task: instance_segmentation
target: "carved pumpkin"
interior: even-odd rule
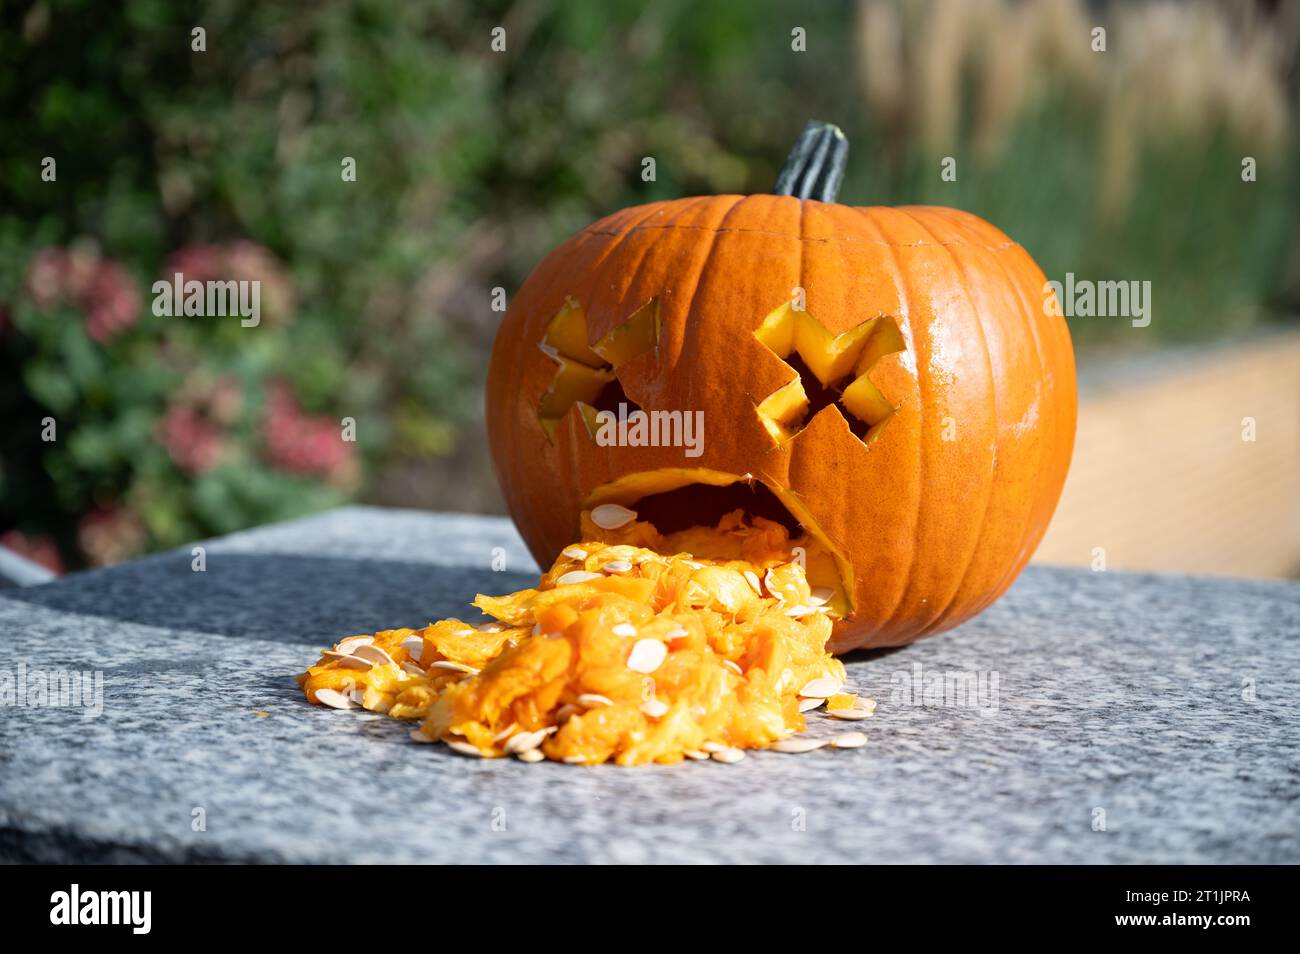
[[[942,207],[852,207],[834,204],[848,147],[838,128],[810,122],[783,170],[774,195],[692,197],[625,209],[584,229],[548,255],[516,294],[495,340],[487,388],[487,423],[492,455],[510,513],[539,564],[548,566],[565,545],[608,527],[617,540],[619,519],[592,522],[592,509],[615,503],[673,544],[708,536],[703,530],[737,509],[782,523],[836,618],[832,649],[899,645],[956,625],[986,608],[1014,581],[1045,532],[1066,476],[1075,433],[1076,391],[1072,348],[1065,322],[1044,310],[1045,277],[1025,250],[993,226],[966,212]],[[606,427],[618,408],[660,427]],[[691,422],[703,421],[703,442],[685,447]]]

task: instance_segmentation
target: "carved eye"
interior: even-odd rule
[[[549,438],[553,439],[556,428],[571,407],[577,404],[589,431],[595,431],[595,414],[601,410],[615,410],[621,401],[634,410],[637,406],[628,399],[617,376],[617,368],[659,345],[660,325],[658,299],[651,299],[593,345],[589,345],[586,315],[581,305],[570,298],[550,321],[538,347],[558,364],[557,372],[538,406],[539,418]]]
[[[823,408],[834,405],[844,416],[855,436],[864,442],[872,438],[874,431],[896,410],[868,377],[877,362],[885,355],[905,350],[906,344],[894,318],[884,315],[866,320],[835,337],[808,312],[794,310],[788,302],[768,315],[754,336],[794,371],[794,378],[757,404],[757,412],[777,444],[785,444],[801,431]]]

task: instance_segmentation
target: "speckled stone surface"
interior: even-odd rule
[[[536,571],[509,524],[499,519],[351,508],[209,542],[206,573],[192,573],[189,549],[0,595],[0,670],[98,670],[104,674],[103,712],[93,719],[73,708],[0,707],[0,859],[48,861],[571,862],[1300,862],[1300,585],[1031,568],[997,606],[958,630],[901,650],[854,657],[848,662],[852,684],[880,702],[875,718],[857,726],[816,720],[815,733],[865,727],[871,742],[864,749],[793,755],[755,753],[737,765],[706,763],[624,769],[473,760],[408,741],[406,727],[379,716],[308,706],[290,677],[314,659],[312,649],[342,635],[462,613],[474,591],[506,592],[533,579]],[[919,681],[983,674],[983,697],[904,692]],[[510,569],[492,572],[494,554]]]

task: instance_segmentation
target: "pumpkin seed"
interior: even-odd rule
[[[825,699],[839,692],[842,687],[842,683],[836,679],[829,677],[820,677],[812,680],[805,684],[799,691],[800,696],[808,698],[818,698]]]
[[[640,639],[633,647],[627,659],[627,667],[633,671],[648,674],[655,672],[667,657],[667,647],[662,641],[654,639]]]
[[[418,676],[424,676],[428,674],[420,667],[410,660],[405,660],[400,664],[400,668],[405,672],[411,675]]]
[[[826,699],[822,698],[804,698],[798,702],[798,712],[806,712],[816,709],[825,704]]]
[[[689,636],[689,631],[684,627],[680,625],[676,625],[666,636],[666,639],[671,640],[675,640]]]
[[[849,732],[833,737],[830,741],[831,747],[839,749],[849,749],[858,748],[864,746],[868,740],[866,734],[861,732]]]
[[[559,577],[555,581],[557,585],[568,585],[588,582],[601,578],[601,574],[583,570],[574,570],[565,573]]]
[[[556,713],[557,723],[561,724],[566,721],[575,714],[579,714],[583,711],[581,707],[573,704],[566,704],[559,709]]]
[[[770,747],[775,751],[786,753],[807,753],[824,747],[829,743],[824,739],[815,739],[806,737],[782,739]]]
[[[815,612],[815,608],[803,605],[797,605],[788,608],[784,611],[784,615],[791,617],[800,617],[810,615]]]
[[[353,709],[358,707],[353,701],[350,695],[346,695],[335,690],[327,688],[322,688],[315,691],[316,701],[330,708],[342,710]]]
[[[613,634],[622,637],[631,637],[636,636],[637,632],[636,627],[628,623],[619,623],[612,627]]]
[[[593,693],[582,693],[577,698],[577,703],[587,709],[614,705],[613,701],[604,695]]]
[[[587,761],[587,757],[584,755],[575,754],[575,755],[566,756],[563,760],[566,764],[583,764]]]
[[[763,596],[763,591],[761,583],[756,573],[751,570],[745,570],[743,574],[748,583],[759,596]]]
[[[377,665],[394,665],[395,662],[389,653],[380,647],[372,645],[363,645],[357,647],[353,653],[354,657],[367,660]]]
[[[373,667],[373,663],[369,660],[356,656],[348,655],[338,659],[339,667],[344,668],[353,669],[363,671],[368,671]]]
[[[338,650],[347,653],[353,653],[358,645],[368,645],[373,643],[374,637],[366,635],[346,637],[338,642]]]
[[[473,675],[477,675],[479,670],[467,665],[457,662],[449,660],[438,660],[429,665],[429,669],[436,669],[462,672]]]
[[[709,753],[715,753],[732,747],[712,740],[708,740],[701,745],[701,749]]]
[[[534,748],[518,753],[517,758],[521,761],[527,763],[534,763],[542,761],[546,758],[539,749]]]
[[[695,749],[688,749],[683,752],[684,756],[689,759],[698,761],[703,760],[709,760],[710,753]]]
[[[510,737],[505,743],[504,750],[507,754],[513,754],[517,755],[538,748],[550,733],[545,729],[528,732],[520,732]]]
[[[482,758],[484,754],[478,747],[467,741],[452,739],[444,739],[443,741],[451,748],[455,751],[461,754],[473,757]]]
[[[419,635],[412,635],[403,639],[401,646],[408,654],[411,660],[418,663],[422,657],[424,643],[423,637]]]
[[[518,728],[518,723],[512,722],[511,724],[496,734],[493,739],[493,743],[498,743],[509,738],[517,732]]]
[[[602,504],[591,511],[592,522],[602,529],[611,530],[621,528],[637,518],[636,512],[616,504]]]
[[[660,718],[669,711],[669,706],[661,700],[655,699],[651,699],[641,705],[640,710],[649,717],[654,718]]]
[[[712,759],[725,764],[733,764],[745,759],[745,754],[743,750],[736,748],[724,748],[720,750],[712,753]]]
[[[728,659],[724,659],[723,664],[724,666],[738,675],[744,675],[743,671],[739,665],[733,661]]]
[[[827,714],[833,718],[849,721],[859,721],[868,718],[873,714],[873,710],[869,709],[864,706],[854,706],[846,709],[832,710],[828,710]]]
[[[633,569],[633,564],[625,560],[614,560],[602,565],[602,571],[608,574],[620,574],[628,572]]]
[[[569,547],[562,550],[562,555],[571,559],[578,560],[584,560],[589,556],[586,550],[576,547]]]
[[[436,741],[425,735],[421,728],[416,728],[411,730],[410,731],[409,736],[414,742],[422,744],[430,744]]]

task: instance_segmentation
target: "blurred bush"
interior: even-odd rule
[[[1295,73],[1296,4],[1120,4],[1096,9],[1077,0],[821,3],[563,2],[321,2],[301,7],[213,0],[188,11],[160,0],[104,4],[48,0],[0,11],[0,308],[0,543],[68,568],[106,561],[300,513],[356,496],[381,502],[494,510],[497,504],[481,441],[480,386],[495,321],[490,289],[514,290],[549,247],[594,218],[626,205],[692,193],[765,191],[792,139],[809,115],[840,122],[855,146],[843,199],[856,204],[930,202],[961,206],[991,219],[1032,251],[1049,274],[1152,280],[1157,318],[1140,334],[1123,323],[1076,325],[1085,343],[1130,347],[1245,328],[1279,305],[1295,305],[1296,131],[1286,85]],[[253,329],[232,318],[156,318],[149,286],[179,269],[192,276],[261,280],[264,320]],[[1241,156],[1259,159],[1259,182],[1240,182]],[[1107,53],[1088,48],[1094,23],[1109,27]],[[939,159],[958,156],[958,182],[940,181]],[[641,157],[657,158],[657,182],[640,181]],[[791,28],[807,30],[808,53],[791,53]],[[491,51],[491,30],[506,27],[507,51]],[[57,181],[41,181],[43,157],[57,159]],[[206,29],[206,52],[191,50],[192,27]],[[356,182],[342,181],[343,157],[356,159]],[[356,443],[343,440],[343,419],[355,419]]]

